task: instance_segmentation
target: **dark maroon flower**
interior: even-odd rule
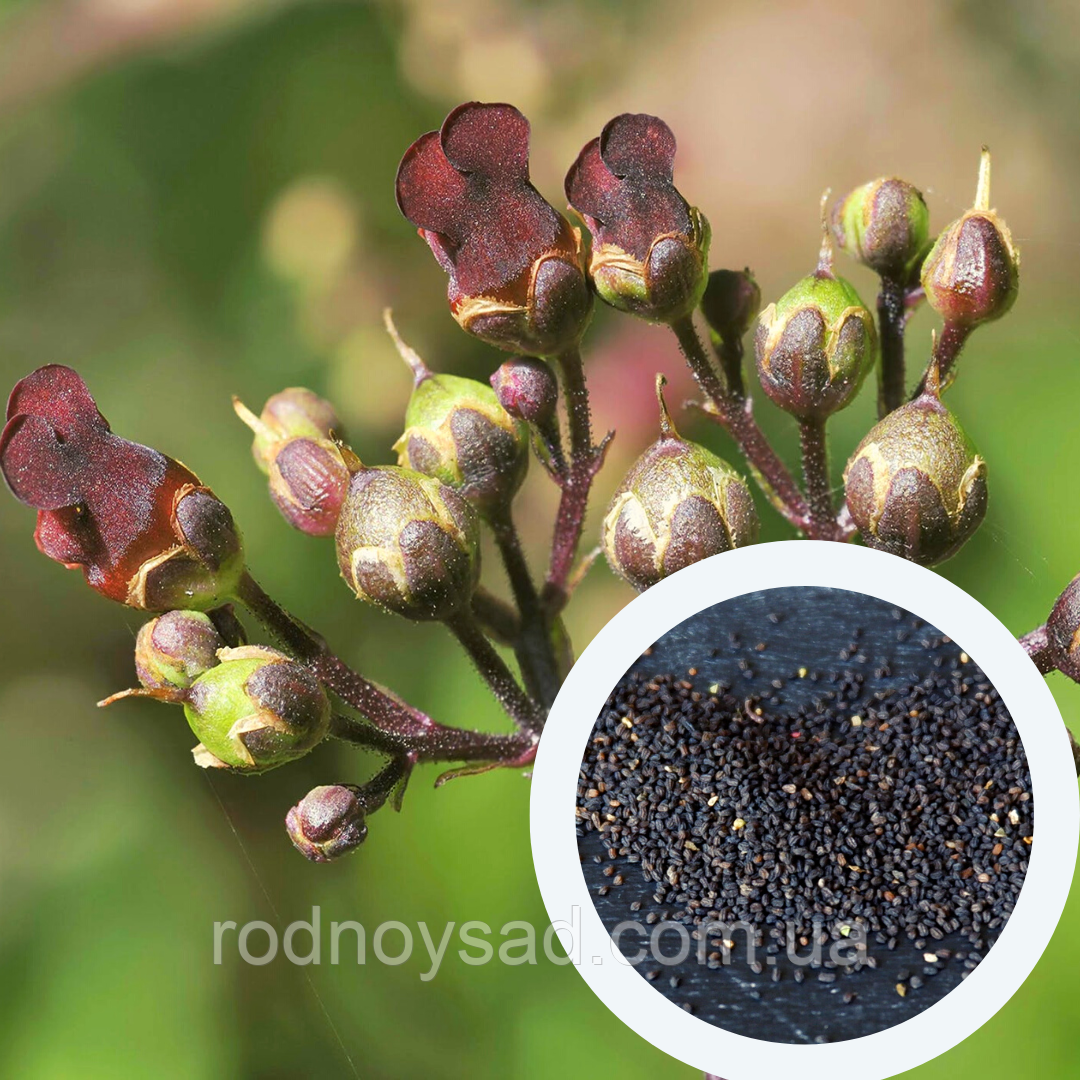
[[[228,510],[187,468],[155,450],[115,436],[78,373],[62,365],[47,365],[17,383],[8,402],[7,423],[0,438],[0,469],[15,497],[39,511],[35,539],[41,552],[71,569],[81,567],[88,583],[103,595],[130,606],[155,610],[210,607],[226,598],[243,567],[240,542]]]
[[[424,134],[407,150],[399,166],[396,184],[398,206],[419,231],[450,278],[448,292],[452,313],[463,328],[501,348],[541,355],[552,355],[578,342],[591,312],[591,296],[584,276],[580,236],[531,184],[528,165],[529,125],[525,117],[511,105],[471,102],[450,112],[440,130]]]
[[[657,321],[670,322],[694,310],[705,287],[710,230],[706,218],[686,201],[672,183],[676,141],[669,127],[660,119],[644,114],[623,114],[607,122],[600,136],[585,145],[566,177],[565,188],[569,204],[584,219],[594,238],[589,270],[600,297],[617,308]]]

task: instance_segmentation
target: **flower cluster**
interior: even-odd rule
[[[387,328],[413,375],[414,391],[388,462],[364,463],[348,444],[333,406],[308,389],[292,387],[272,396],[258,415],[234,399],[235,411],[254,433],[253,456],[285,521],[312,538],[334,538],[337,568],[354,595],[387,613],[447,625],[517,728],[509,736],[446,727],[345,664],[319,634],[275,603],[246,570],[240,537],[228,508],[181,463],[113,433],[78,373],[54,364],[15,385],[0,442],[0,468],[14,496],[37,511],[36,545],[111,600],[157,614],[138,634],[134,657],[139,686],[106,699],[146,697],[180,706],[196,738],[196,763],[239,775],[260,773],[308,755],[330,736],[368,748],[387,762],[367,784],[324,783],[302,797],[286,816],[287,835],[305,858],[320,863],[354,850],[366,840],[369,816],[388,801],[396,807],[418,762],[457,762],[451,776],[530,764],[549,708],[574,657],[560,614],[591,560],[577,561],[592,487],[610,437],[594,444],[581,344],[597,297],[617,310],[670,327],[701,390],[698,413],[728,431],[769,504],[809,539],[854,540],[929,566],[953,556],[979,527],[988,506],[987,465],[942,400],[972,329],[1005,315],[1017,294],[1019,259],[1008,229],[989,203],[989,156],[984,152],[974,207],[933,239],[927,204],[915,186],[898,178],[873,179],[822,211],[824,238],[815,269],[766,307],[750,270],[710,269],[708,220],[675,187],[676,138],[662,119],[638,113],[615,116],[583,148],[566,175],[565,196],[583,231],[545,200],[529,180],[529,123],[512,105],[465,103],[405,151],[396,176],[397,203],[447,273],[450,310],[462,329],[514,356],[493,369],[490,384],[432,370],[400,337],[387,312]],[[708,448],[679,434],[669,414],[657,375],[660,431],[618,484],[600,529],[600,545],[614,573],[641,591],[692,563],[756,541],[759,511],[744,475]],[[560,491],[547,572],[539,581],[524,555],[512,509],[533,455]],[[1080,577],[1022,643],[1040,668],[1080,680]],[[825,425],[851,403],[876,371],[880,418],[854,450],[843,472],[844,503],[835,503]],[[744,376],[744,340],[751,332],[757,379],[766,396],[796,420],[802,442],[801,484],[758,427]],[[920,382],[907,385],[904,336],[908,317],[924,298],[942,317]],[[833,244],[879,276],[877,317],[834,267]],[[482,583],[482,531],[489,531],[511,593],[504,599]],[[243,605],[275,639],[275,647],[250,643],[233,603]],[[698,311],[708,326],[712,356],[694,326]]]

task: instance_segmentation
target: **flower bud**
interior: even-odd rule
[[[831,215],[832,232],[840,249],[878,274],[906,285],[914,279],[922,258],[929,248],[929,212],[921,192],[908,182],[897,178],[879,178],[855,189],[834,205]]]
[[[620,114],[605,125],[600,136],[586,144],[566,176],[565,189],[568,201],[587,224],[594,239],[588,269],[598,294],[610,305],[652,321],[671,323],[692,313],[699,302],[706,284],[710,226],[698,209],[689,205],[672,182],[676,145],[672,130],[659,118],[645,114]]]
[[[172,525],[176,540],[171,548],[143,563],[128,585],[127,605],[151,611],[186,610],[206,610],[222,604],[234,595],[244,568],[244,558],[241,538],[228,508],[209,489],[188,484],[178,491],[172,517]]]
[[[274,650],[259,646],[245,646],[219,650],[219,663],[196,678],[184,697],[184,711],[191,729],[201,741],[193,751],[196,763],[205,768],[223,768],[257,774],[307,754],[327,733],[331,709],[326,692],[309,669]]]
[[[416,620],[442,620],[463,608],[470,600],[479,576],[479,530],[475,512],[456,492],[436,479],[407,468],[380,466],[360,469],[353,476],[336,532],[338,563],[346,582],[358,597],[388,611]]]
[[[140,629],[136,639],[135,660],[137,675],[142,686],[151,689],[170,687],[184,689],[189,687],[196,678],[218,664],[217,652],[227,646],[210,617],[202,612],[177,610],[165,613],[144,624]]]
[[[515,357],[503,363],[491,377],[490,382],[500,404],[511,417],[535,425],[545,425],[554,416],[558,398],[558,385],[556,377],[547,363],[537,358]]]
[[[831,250],[826,237],[817,271],[805,278],[760,314],[755,339],[758,376],[764,391],[781,408],[801,419],[822,419],[850,404],[876,360],[877,340],[874,320],[851,284],[833,274]]]
[[[715,338],[723,342],[741,341],[760,310],[761,298],[760,288],[749,270],[737,271],[719,269],[711,272],[701,302],[701,310]]]
[[[1054,651],[1054,664],[1069,678],[1080,683],[1080,576],[1077,576],[1059,597],[1047,621],[1047,632],[1049,641]]]
[[[435,478],[455,490],[485,518],[507,507],[523,481],[528,465],[528,429],[522,422],[511,417],[500,404],[493,388],[477,381],[452,375],[431,373],[418,355],[401,341],[387,312],[387,327],[415,377],[415,386],[405,414],[405,431],[394,446],[401,465]]]
[[[298,530],[314,536],[333,535],[348,485],[351,453],[337,441],[338,420],[332,406],[309,390],[291,387],[271,397],[258,418],[235,397],[233,403],[237,414],[254,432],[253,454],[258,465],[268,475],[271,498],[287,521]]]
[[[339,437],[340,423],[332,405],[309,389],[292,386],[273,395],[267,401],[260,415],[256,418],[234,398],[234,406],[238,406],[237,412],[254,433],[253,456],[263,471],[269,473],[281,445],[292,439],[333,440]]]
[[[329,862],[355,850],[365,841],[368,832],[365,817],[366,808],[356,786],[337,784],[316,787],[297,804],[290,809],[286,817],[286,829],[293,844],[304,857],[313,862]]]
[[[663,376],[657,376],[657,392],[661,413],[661,437],[637,459],[615,494],[603,522],[602,543],[611,569],[640,592],[680,569],[717,553],[753,543],[758,532],[758,520],[748,486],[732,467],[705,448],[678,436],[662,398]]]
[[[1019,280],[1019,255],[1007,226],[989,206],[990,154],[984,147],[975,205],[941,233],[922,266],[921,281],[929,304],[949,323],[969,328],[1001,317],[1010,309],[1017,295]]]
[[[847,465],[844,476],[847,506],[867,545],[928,566],[947,560],[966,542],[984,519],[987,503],[986,465],[955,418],[940,402],[935,367],[924,394],[887,415],[864,438]]]

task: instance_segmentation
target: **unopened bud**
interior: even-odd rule
[[[873,316],[864,306],[853,286],[833,273],[831,248],[827,236],[817,271],[804,279],[761,313],[755,337],[757,368],[762,388],[779,407],[801,419],[822,419],[850,404],[877,359],[877,338]]]
[[[365,820],[366,808],[361,798],[359,789],[350,785],[337,784],[316,787],[297,804],[290,809],[286,817],[286,829],[293,844],[304,857],[314,862],[329,862],[355,850],[365,841],[368,832]]]
[[[326,692],[309,669],[274,650],[256,645],[219,650],[219,663],[194,680],[184,698],[184,710],[190,727],[201,742],[193,751],[196,763],[205,768],[225,768],[248,773],[262,772],[305,755],[327,734],[331,707]]]
[[[612,570],[640,592],[682,568],[718,553],[754,542],[759,523],[748,486],[733,468],[706,448],[682,438],[675,429],[662,399],[663,376],[656,381],[661,413],[661,437],[644,452],[629,471],[612,500],[603,523],[603,548]]]
[[[309,535],[326,536],[333,534],[348,485],[352,455],[338,440],[338,419],[331,405],[310,390],[292,387],[271,397],[258,418],[237,399],[233,400],[237,415],[254,431],[253,454],[258,465],[268,475],[271,498],[291,526]]]
[[[710,272],[701,304],[701,310],[713,335],[722,342],[734,342],[742,339],[760,311],[761,299],[760,288],[749,270],[739,271],[720,269]]]
[[[848,463],[844,476],[847,505],[867,545],[925,565],[934,565],[952,556],[971,536],[985,517],[987,501],[986,465],[953,415],[939,401],[935,368],[933,376],[922,396],[890,413],[867,434]]]
[[[831,215],[831,227],[838,246],[849,255],[877,273],[905,285],[912,281],[929,247],[929,212],[921,192],[908,182],[897,178],[881,178],[859,186],[834,205]]]
[[[515,357],[503,363],[491,377],[491,385],[500,404],[510,416],[530,424],[545,425],[554,415],[558,397],[558,386],[556,377],[547,363],[537,358]]]
[[[456,491],[484,517],[506,508],[523,481],[528,465],[528,430],[522,422],[513,418],[501,405],[493,388],[480,382],[457,376],[431,373],[418,355],[401,341],[387,311],[387,327],[414,374],[415,387],[406,411],[404,432],[394,446],[401,465],[435,478]]]
[[[342,576],[358,597],[386,610],[416,620],[444,619],[464,607],[471,599],[479,575],[479,530],[475,512],[456,492],[436,479],[407,468],[382,466],[359,469],[353,476],[336,534],[338,561]]]
[[[210,617],[202,612],[177,610],[166,613],[144,624],[140,629],[136,639],[135,660],[137,675],[142,686],[151,689],[170,687],[185,689],[198,677],[218,663],[217,651],[226,646]]]
[[[975,205],[943,231],[923,263],[921,280],[928,302],[948,323],[968,327],[999,318],[1010,309],[1016,298],[1019,282],[1019,254],[1013,243],[1009,228],[990,206],[990,154],[984,147]]]

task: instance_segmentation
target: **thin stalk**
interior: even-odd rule
[[[905,362],[904,333],[907,317],[905,303],[906,295],[904,285],[895,278],[883,276],[877,303],[881,356],[881,366],[879,376],[878,412],[880,418],[899,407],[905,401]]]
[[[825,420],[815,419],[801,419],[799,425],[803,470],[807,496],[814,532],[824,538],[832,538],[836,528],[836,510],[833,502],[829,472]]]
[[[364,719],[339,718],[333,730],[337,737],[389,752],[413,751],[421,761],[494,761],[511,766],[519,764],[536,741],[534,736],[496,735],[444,726],[388,691],[370,682],[329,651],[324,641],[279,605],[245,571],[236,596],[292,655],[307,665],[332,692],[360,713]]]
[[[489,523],[501,557],[520,617],[520,634],[514,645],[518,663],[530,695],[549,708],[559,690],[560,682],[548,621],[532,578],[509,507],[504,507],[491,516]]]
[[[1046,624],[1037,627],[1019,638],[1019,642],[1042,674],[1047,674],[1058,669],[1054,657],[1054,651],[1049,640]]]
[[[710,362],[691,318],[687,316],[671,325],[682,351],[698,384],[708,399],[709,407],[703,411],[727,430],[737,444],[776,507],[792,525],[813,538],[833,538],[836,525],[830,525],[828,536],[818,536],[807,502],[791,474],[775,452],[752,416],[752,400],[739,400],[730,394]]]
[[[936,364],[938,368],[938,378],[943,391],[955,378],[954,368],[964,345],[973,327],[946,320],[940,334],[935,339],[931,365]],[[923,376],[913,397],[917,397],[925,391],[929,370]]]
[[[729,395],[734,399],[741,402],[746,396],[743,372],[744,346],[741,338],[728,339],[722,336],[718,343],[714,335],[714,349],[720,362]]]
[[[446,624],[470,657],[479,672],[502,707],[522,731],[536,737],[542,729],[545,717],[544,711],[525,694],[500,656],[484,634],[471,612],[466,611],[447,618]]]
[[[520,619],[518,614],[511,605],[482,586],[478,586],[473,595],[472,602],[473,613],[487,634],[499,644],[509,647],[514,647],[521,632]]]
[[[561,484],[562,492],[556,518],[548,573],[543,592],[542,599],[549,617],[554,617],[564,608],[569,596],[568,584],[584,525],[592,482],[602,464],[607,440],[599,447],[593,447],[589,401],[581,356],[576,347],[554,358],[560,370],[567,415],[569,438],[569,460]]]

